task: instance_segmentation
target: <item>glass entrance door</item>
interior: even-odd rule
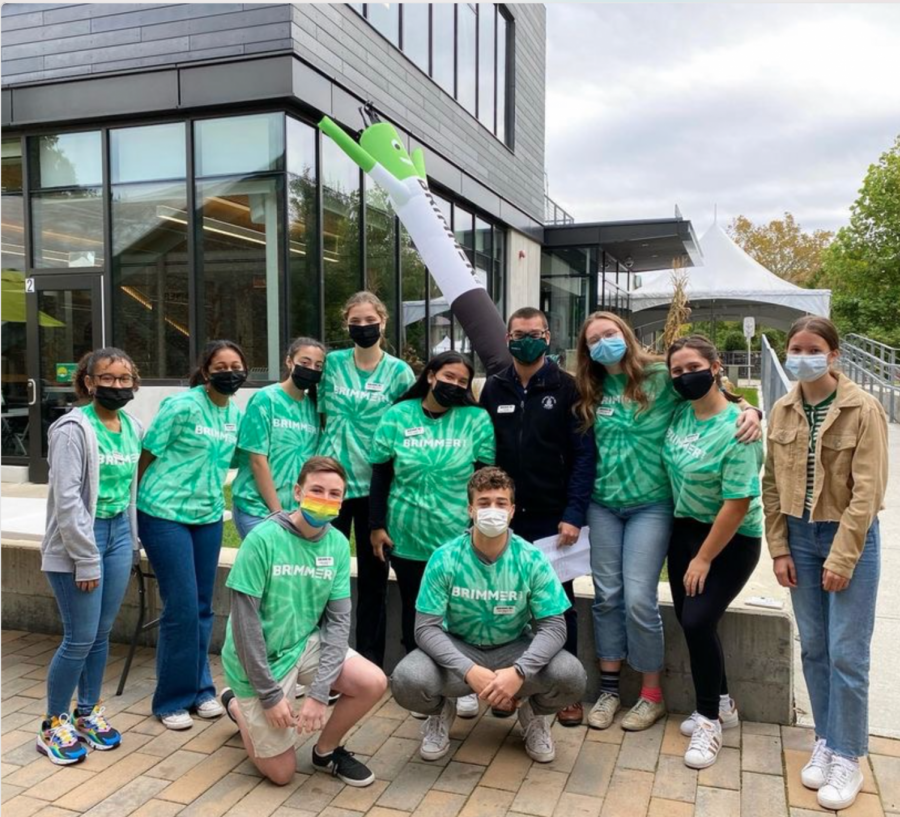
[[[76,404],[73,380],[77,363],[85,353],[103,345],[101,275],[38,275],[26,280],[26,292],[28,343],[28,386],[29,406],[28,423],[23,442],[29,453],[29,481],[44,483],[48,480],[47,433],[51,424]]]

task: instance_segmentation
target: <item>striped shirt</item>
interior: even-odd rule
[[[807,463],[807,474],[805,506],[807,510],[811,510],[814,484],[816,457],[816,446],[818,433],[836,396],[836,391],[824,400],[816,405],[810,405],[804,401],[803,407],[810,430]]]

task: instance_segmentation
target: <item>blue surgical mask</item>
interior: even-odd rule
[[[627,346],[623,337],[617,335],[605,338],[590,346],[590,355],[593,361],[603,365],[611,365],[619,363],[623,358],[627,350]]]
[[[786,359],[785,366],[786,371],[799,381],[808,382],[817,380],[827,373],[829,369],[828,357],[824,354],[805,355],[801,354],[788,354]]]

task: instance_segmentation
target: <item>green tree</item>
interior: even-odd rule
[[[823,253],[834,237],[833,232],[817,230],[810,233],[803,230],[791,213],[785,212],[783,219],[774,219],[767,224],[757,225],[743,215],[737,217],[728,225],[727,232],[740,247],[759,263],[783,279],[798,285],[808,285],[821,268]]]
[[[825,254],[823,266],[815,284],[832,288],[832,315],[842,332],[856,332],[895,346],[900,346],[900,135],[891,147],[882,155],[877,163],[870,166],[857,199],[852,207],[849,225],[840,229],[834,241]]]

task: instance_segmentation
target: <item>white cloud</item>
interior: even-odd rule
[[[900,135],[900,6],[835,4],[755,5],[693,4],[548,5],[548,83],[547,162],[551,195],[582,221],[668,216],[676,202],[701,231],[711,220],[713,204],[718,203],[720,222],[740,213],[757,220],[776,218],[789,209],[806,228],[836,228],[844,222],[867,168]]]

